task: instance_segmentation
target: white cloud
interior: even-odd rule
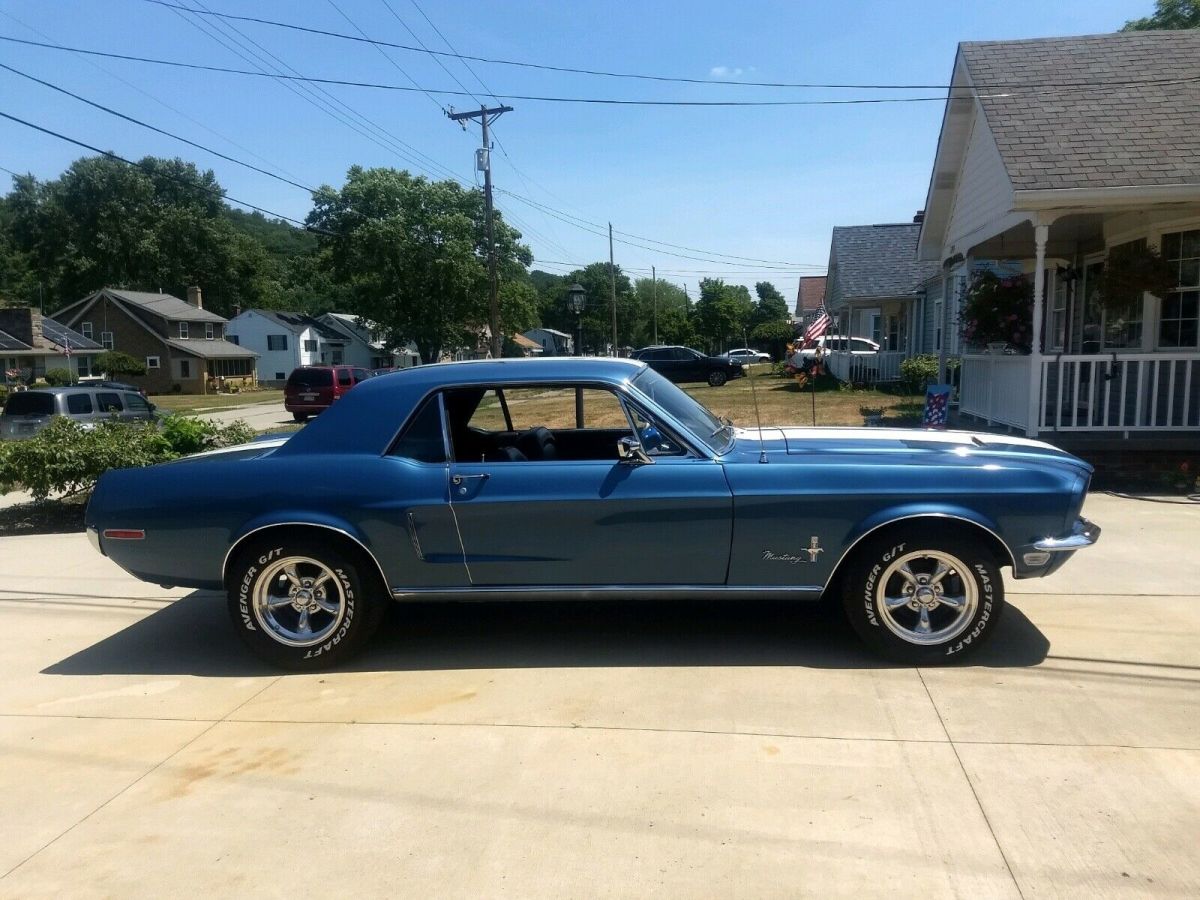
[[[733,67],[722,65],[710,68],[710,77],[721,78],[732,78],[741,76],[746,71],[741,67]]]

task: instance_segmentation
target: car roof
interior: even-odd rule
[[[69,386],[52,386],[33,388],[28,389],[27,393],[55,394],[54,395],[68,394],[100,390],[110,393],[114,391],[119,392],[136,393],[136,389],[122,388],[109,385],[91,384]]]

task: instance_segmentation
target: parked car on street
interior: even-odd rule
[[[284,400],[285,410],[292,413],[295,421],[302,422],[328,408],[356,385],[371,377],[371,372],[362,368],[345,365],[314,365],[298,367],[291,372],[284,387]]]
[[[1092,470],[1088,464],[1045,443],[1004,435],[875,428],[742,428],[721,419],[643,362],[608,358],[549,358],[446,363],[409,369],[360,385],[309,426],[285,439],[225,449],[147,468],[112,470],[101,476],[84,518],[89,538],[99,551],[142,581],[225,592],[233,627],[253,651],[278,666],[310,670],[340,662],[365,644],[391,601],[575,598],[738,598],[836,599],[865,643],[888,658],[921,665],[967,658],[990,638],[1004,607],[1003,567],[1017,580],[1049,575],[1101,532],[1080,515]]]
[[[155,407],[144,398],[139,391],[89,385],[85,386],[38,388],[14,393],[10,395],[0,415],[0,439],[19,440],[31,438],[50,424],[55,416],[64,416],[88,426],[114,417],[121,421],[150,421],[154,419]]]
[[[721,358],[726,358],[743,364],[766,363],[772,362],[770,354],[748,348],[739,348],[733,349],[721,354]]]
[[[676,383],[697,382],[706,382],[716,388],[723,385],[731,378],[745,375],[742,363],[725,357],[711,357],[687,347],[675,345],[660,345],[640,349],[630,354],[633,359],[645,362],[648,366]]]
[[[823,334],[816,338],[813,346],[796,350],[789,359],[789,363],[796,368],[802,368],[808,360],[815,358],[819,347],[826,355],[832,352],[844,352],[848,351],[855,356],[867,356],[878,353],[881,349],[879,344],[867,338]]]

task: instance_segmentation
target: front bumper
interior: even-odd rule
[[[1034,551],[1057,553],[1076,550],[1091,546],[1097,542],[1102,530],[1098,525],[1084,518],[1080,517],[1075,523],[1070,534],[1066,536],[1046,538],[1038,541],[1033,544]]]

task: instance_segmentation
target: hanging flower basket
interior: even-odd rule
[[[975,275],[966,293],[960,319],[963,340],[971,346],[1005,345],[1023,352],[1029,352],[1031,344],[1033,306],[1033,289],[1031,281],[1023,276],[1001,278],[991,272],[985,271]]]
[[[1177,272],[1160,254],[1158,248],[1140,241],[1113,246],[1107,253],[1098,285],[1101,303],[1110,313],[1120,313],[1128,310],[1131,304],[1140,303],[1144,291],[1162,297],[1179,286]]]

